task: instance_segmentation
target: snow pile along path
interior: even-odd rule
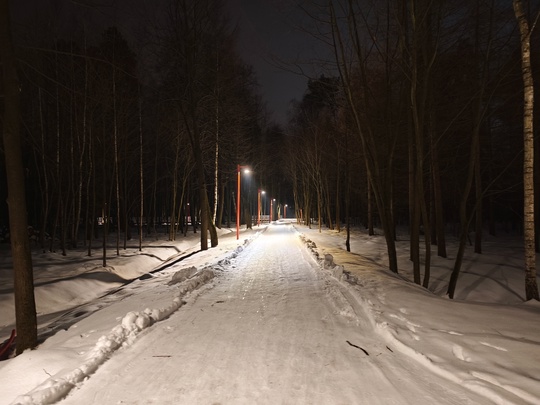
[[[350,291],[349,297],[356,301],[368,316],[372,325],[389,347],[406,355],[431,372],[481,395],[495,404],[540,404],[540,383],[536,376],[540,375],[540,325],[537,321],[540,314],[539,302],[531,302],[509,306],[505,305],[479,303],[475,305],[434,295],[427,290],[396,275],[358,255],[331,247],[317,248],[315,242],[302,235],[303,240],[319,259],[322,265]],[[525,324],[521,321],[528,312],[531,321]],[[311,239],[317,240],[317,233],[308,233]],[[531,356],[537,360],[530,362]]]
[[[147,308],[142,311],[131,311],[121,318],[120,323],[113,327],[109,333],[100,337],[90,351],[85,354],[82,364],[68,371],[63,370],[52,376],[25,395],[18,396],[12,404],[52,404],[62,399],[74,388],[78,386],[110,358],[112,354],[120,348],[130,347],[135,341],[139,334],[156,323],[169,317],[186,303],[186,299],[197,289],[211,281],[219,270],[241,252],[259,233],[244,241],[244,247],[239,246],[224,259],[212,266],[208,266],[199,271],[194,265],[174,272],[167,285],[174,286],[176,295],[166,307],[154,308]],[[31,356],[33,351],[29,351],[18,357]],[[9,368],[5,371],[9,372]]]
[[[126,314],[119,325],[113,328],[108,335],[102,336],[88,355],[86,361],[77,368],[65,374],[52,377],[27,394],[19,397],[15,400],[14,404],[52,404],[63,398],[78,384],[95,372],[118,348],[130,346],[141,332],[155,323],[167,318],[181,307],[185,302],[182,298],[187,294],[213,278],[215,274],[212,269],[204,269],[182,283],[177,296],[167,308],[147,309],[141,312],[133,311]]]
[[[447,381],[436,376],[417,365],[406,356],[391,350],[373,330],[361,307],[344,295],[338,282],[326,271],[321,271],[320,265],[305,247],[292,227],[281,223],[272,226],[226,265],[208,288],[167,319],[141,336],[128,350],[120,350],[87,381],[63,400],[62,405],[80,404],[86,401],[101,404],[135,403],[156,404],[306,404],[344,404],[363,403],[373,405],[402,404],[452,404],[487,405],[491,402],[459,386],[446,387]]]
[[[540,305],[535,302],[505,304],[509,295],[486,302],[449,300],[408,281],[406,271],[397,275],[388,271],[377,252],[382,252],[377,238],[359,235],[352,245],[357,253],[345,252],[343,234],[301,228],[301,235],[289,224],[277,222],[263,232],[245,231],[250,236],[241,247],[234,236],[221,238],[219,247],[191,254],[181,262],[144,275],[99,300],[49,316],[58,320],[37,349],[0,363],[1,404],[51,404],[59,401],[62,405],[138,403],[151,404],[266,404],[287,403],[310,404],[359,403],[373,405],[403,404],[474,405],[511,404],[540,404],[540,351]],[[488,277],[505,273],[493,258],[488,267],[478,267],[483,257],[468,265],[468,272]],[[434,267],[435,290],[440,292],[445,273]],[[469,295],[478,286],[463,283],[461,294]],[[497,289],[515,294],[512,288]],[[485,290],[475,297],[489,296]],[[502,287],[506,279],[496,279]]]

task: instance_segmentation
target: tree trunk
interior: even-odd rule
[[[120,230],[120,195],[119,172],[118,145],[118,129],[117,118],[116,95],[116,69],[113,64],[112,80],[113,90],[113,119],[114,151],[114,165],[115,179],[116,201],[116,255],[119,256]]]
[[[221,183],[221,187],[220,185],[221,190],[219,194],[219,207],[217,219],[215,223],[217,227],[217,228],[221,229],[221,225],[223,222],[223,214],[225,202],[224,200],[225,198],[225,183]]]
[[[348,160],[348,156],[346,158],[346,186],[345,207],[346,229],[346,249],[349,253],[351,251],[350,244],[350,200],[351,178],[349,170]],[[348,155],[348,148],[346,148],[347,154]]]
[[[415,283],[420,284],[416,279],[419,278],[419,270],[417,275],[417,271],[415,263],[417,262],[417,255],[416,255],[418,243],[417,242],[419,229],[417,227],[415,203],[416,200],[415,195],[415,185],[414,178],[415,168],[414,149],[413,132],[412,127],[409,123],[408,128],[407,141],[408,151],[408,200],[409,208],[408,206],[409,222],[409,239],[410,237],[409,246],[409,258],[412,263],[413,261]],[[409,121],[410,121],[410,113],[409,116]]]
[[[321,218],[322,213],[321,202],[322,196],[320,184],[318,184],[317,187],[317,205],[318,225],[318,230],[320,234],[322,231],[322,216]]]
[[[106,143],[102,141],[102,266],[105,267],[107,266],[107,248],[108,228],[110,219],[109,214],[109,210],[107,202],[107,181],[106,159],[105,160],[106,152]],[[104,136],[105,132],[104,123],[103,123],[102,131]]]
[[[531,65],[530,44],[531,33],[521,0],[513,0],[514,11],[519,25],[521,40],[522,71],[524,86],[524,112],[523,117],[524,151],[523,177],[524,185],[524,235],[525,257],[525,286],[526,300],[540,300],[536,277],[535,231],[534,226],[535,217],[534,210],[534,142],[533,119],[534,93],[532,69]]]
[[[294,174],[293,187],[293,197],[295,208],[295,212],[297,225],[302,223],[301,209],[300,206],[301,206],[300,201],[298,190],[298,182],[296,177]],[[263,212],[264,214],[264,209]]]
[[[458,279],[464,255],[468,232],[468,224],[466,212],[466,198],[462,198],[460,205],[460,217],[461,229],[460,233],[458,249],[454,263],[453,271],[452,271],[447,292],[450,299],[453,299],[454,297]]]
[[[219,101],[216,104],[216,116],[215,120],[216,126],[215,152],[215,159],[214,163],[215,167],[214,174],[214,201],[213,214],[213,218],[212,222],[216,223],[217,214],[218,208],[218,189],[219,185],[218,181],[219,175]]]
[[[468,237],[469,225],[470,220],[467,217],[467,203],[474,179],[475,171],[476,159],[478,155],[476,151],[479,147],[479,131],[473,131],[472,135],[470,152],[466,182],[464,188],[460,201],[460,237],[458,250],[451,275],[447,292],[450,299],[453,299],[461,267],[466,242]]]
[[[108,207],[106,202],[104,202],[102,207],[102,267],[106,267],[107,265],[107,244],[108,230],[109,218]]]
[[[398,267],[395,237],[395,226],[392,205],[392,188],[390,183],[392,180],[392,171],[393,147],[382,149],[374,134],[376,133],[372,122],[362,118],[355,94],[353,92],[353,81],[351,75],[349,53],[345,48],[345,44],[341,32],[341,26],[337,23],[334,5],[330,2],[332,41],[340,79],[350,108],[358,137],[361,143],[366,161],[367,175],[372,189],[384,232],[388,255],[389,267],[392,272],[398,273]],[[361,86],[365,89],[369,89],[368,70],[365,64],[365,57],[362,46],[361,35],[358,29],[360,23],[357,19],[357,14],[354,9],[355,1],[349,0],[347,12],[349,35],[352,40],[353,53],[359,68]],[[371,102],[367,91],[362,91],[361,96],[361,103],[368,109]]]
[[[369,176],[367,176],[367,184],[366,188],[367,198],[367,222],[366,226],[368,230],[368,235],[372,236],[376,233],[374,232],[373,217],[373,206],[372,197],[371,182]]]
[[[429,283],[431,259],[431,230],[425,195],[425,184],[424,171],[426,128],[428,128],[429,114],[429,96],[431,92],[431,71],[436,55],[433,45],[431,21],[432,17],[431,3],[427,1],[412,2],[410,10],[412,37],[411,50],[410,97],[412,117],[414,158],[415,206],[417,218],[414,225],[418,227],[418,234],[420,234],[420,225],[422,225],[425,244],[424,277],[422,285],[427,288]],[[415,282],[419,278],[420,258],[418,241],[418,254],[414,261],[415,271]]]
[[[478,148],[477,153],[478,155],[476,160],[475,171],[475,192],[476,202],[475,225],[475,239],[474,252],[480,254],[482,253],[482,239],[483,217],[483,197],[481,176],[480,159],[480,148]]]
[[[482,239],[483,217],[483,196],[481,170],[481,150],[479,146],[476,151],[477,155],[475,169],[475,196],[476,200],[475,229],[475,237],[474,252],[480,254],[482,253]],[[485,109],[483,100],[484,84],[480,82],[480,88],[476,90],[478,97],[476,97],[476,102],[473,108],[474,113],[473,122],[473,130],[480,131],[483,120],[483,112]],[[480,1],[477,0],[476,4],[477,8],[476,14],[477,22],[475,28],[475,37],[474,58],[477,66],[481,66],[480,61],[480,25],[479,21],[480,11]],[[480,77],[483,78],[484,74]]]
[[[340,179],[339,158],[339,152],[338,154],[338,160],[336,184],[336,194],[335,205],[336,203],[335,212],[335,219],[336,229],[338,233],[341,231],[341,214],[340,209],[341,203],[340,192],[341,194],[340,185]]]
[[[411,206],[412,221],[410,227],[410,257],[413,263],[413,279],[416,284],[420,284],[421,282],[420,250],[420,227],[421,223],[420,210],[420,205],[417,187],[416,186],[416,182],[413,182],[413,188],[410,192],[412,195],[412,208]]]
[[[227,228],[231,228],[231,223],[232,207],[231,203],[234,203],[234,192],[231,192],[229,198],[227,199],[228,201],[227,220]]]
[[[20,89],[15,56],[12,42],[8,0],[0,0],[0,59],[4,92],[3,140],[7,180],[11,246],[12,251],[17,338],[17,355],[25,350],[34,348],[37,344],[37,323],[34,293],[32,261],[27,226],[26,201],[24,171],[20,139]]]
[[[87,186],[87,216],[86,227],[90,227],[87,229],[88,241],[88,256],[90,257],[92,254],[92,247],[93,239],[95,235],[94,230],[96,222],[96,166],[94,149],[93,144],[93,139],[92,132],[90,129],[89,134],[89,174]],[[89,209],[90,193],[90,182],[92,179],[92,201],[91,206]]]
[[[304,199],[304,224],[308,226],[309,229],[311,229],[311,191],[308,179],[306,174],[302,172],[303,201]],[[270,201],[270,207],[272,207],[272,203]]]
[[[201,229],[200,242],[201,250],[208,250],[208,232],[211,220],[209,206],[204,170],[204,167],[202,158],[202,154],[199,142],[198,133],[190,133],[191,144],[195,161],[195,165],[197,172],[201,213]],[[194,216],[195,212],[192,213],[192,223],[194,223]]]
[[[140,146],[139,155],[139,159],[140,193],[140,201],[139,224],[139,251],[142,251],[143,229],[144,203],[144,196],[143,157],[143,140],[142,117],[142,98],[139,94],[139,148]],[[140,85],[139,87],[139,92],[140,94]]]
[[[49,213],[49,182],[47,166],[47,161],[45,151],[45,130],[43,117],[42,98],[42,90],[40,86],[39,91],[39,109],[41,136],[41,161],[43,173],[43,183],[44,183],[42,192],[43,194],[42,200],[43,202],[42,214],[40,230],[40,246],[44,254],[45,252],[45,235]]]
[[[157,196],[158,174],[158,137],[155,137],[156,141],[155,147],[154,164],[153,190],[152,195],[151,215],[147,222],[148,227],[150,232],[155,235],[157,241],[157,231],[155,226],[156,222],[157,210]]]
[[[445,258],[447,257],[445,231],[445,225],[443,209],[443,200],[441,188],[439,157],[438,148],[434,141],[432,132],[430,134],[430,142],[432,170],[433,193],[434,203],[434,217],[435,221],[434,225],[436,238],[435,238],[437,246],[437,252],[438,256]]]
[[[328,179],[326,177],[325,180],[325,193],[326,199],[325,197],[326,203],[326,216],[328,221],[327,228],[331,230],[334,230],[334,225],[332,219],[330,201],[330,196],[328,183]]]
[[[169,229],[169,240],[174,242],[175,238],[176,226],[176,213],[178,186],[178,170],[180,154],[180,125],[178,125],[176,140],[175,156],[174,167],[173,169],[172,192],[171,217]]]
[[[87,88],[87,67],[85,61],[85,74],[83,116],[81,150],[80,154],[78,174],[77,201],[74,218],[74,229],[72,237],[72,244],[73,248],[77,247],[78,238],[80,222],[79,219],[81,216],[82,209],[83,187],[84,182],[83,175],[84,159],[86,148],[86,116],[87,104],[86,100]]]

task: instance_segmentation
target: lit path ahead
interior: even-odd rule
[[[77,389],[72,391],[62,404],[352,404],[374,405],[379,404],[488,404],[485,399],[434,375],[397,351],[391,351],[374,332],[351,295],[347,294],[348,302],[340,292],[345,289],[322,271],[291,227],[287,225],[273,225],[251,243],[214,281],[214,287],[205,291],[166,320],[156,324],[143,333],[132,346],[118,352]],[[355,308],[356,318],[344,316],[339,313],[351,313],[350,308]]]

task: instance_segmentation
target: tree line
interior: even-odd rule
[[[403,0],[373,1],[332,0],[305,8],[305,29],[328,47],[325,75],[310,79],[305,97],[296,104],[289,125],[289,171],[294,173],[294,193],[298,219],[309,226],[311,217],[338,231],[344,222],[348,233],[351,219],[361,215],[364,225],[372,235],[376,220],[386,239],[389,268],[397,274],[396,231],[398,225],[407,225],[414,282],[429,288],[432,254],[447,258],[446,235],[451,230],[459,242],[446,293],[453,298],[466,245],[472,243],[476,253],[482,253],[483,232],[513,231],[526,236],[526,299],[538,299],[534,255],[538,248],[538,222],[533,219],[539,203],[532,200],[539,176],[532,181],[533,143],[533,89],[533,76],[539,80],[540,33],[534,29],[540,10],[533,2],[485,0],[463,1]],[[522,63],[526,42],[530,44],[527,70]],[[524,87],[525,71],[530,73]],[[524,88],[528,95],[524,106]]]
[[[155,20],[149,19],[140,33],[122,32],[116,24],[99,29],[76,12],[72,18],[81,18],[80,23],[67,28],[51,14],[49,18],[39,15],[23,24],[10,24],[8,2],[4,0],[1,11],[6,23],[2,54],[4,99],[0,101],[3,117],[1,123],[4,134],[11,133],[20,144],[20,170],[16,181],[2,188],[1,226],[9,226],[13,254],[19,352],[36,344],[32,275],[28,230],[35,232],[39,248],[67,255],[70,248],[85,245],[90,256],[101,248],[103,263],[106,267],[109,234],[116,237],[116,254],[126,247],[127,240],[138,234],[140,250],[144,236],[151,237],[157,234],[156,227],[166,224],[170,241],[188,230],[188,224],[200,235],[201,250],[218,244],[216,227],[231,220],[237,163],[252,164],[263,145],[265,119],[253,69],[243,61],[236,50],[237,32],[228,19],[222,2],[218,0],[172,0],[166,2]],[[13,148],[5,140],[2,156],[1,179],[14,179],[10,163]],[[260,174],[268,172],[271,157],[267,156],[257,168]],[[26,201],[14,200],[17,190],[26,195]],[[8,99],[9,94],[21,101],[16,104]],[[17,264],[16,256],[29,259]],[[14,207],[23,210],[13,217]]]
[[[117,241],[117,250],[131,237],[130,224],[145,225],[140,233],[153,233],[157,223],[172,223],[170,238],[187,227],[179,219],[185,217],[187,202],[191,205],[190,213],[199,223],[211,219],[219,225],[223,220],[223,188],[234,176],[237,162],[250,162],[261,133],[262,108],[256,89],[256,79],[251,68],[241,60],[235,49],[235,31],[226,19],[221,2],[172,1],[149,32],[151,36],[151,65],[131,48],[123,33],[115,26],[106,28],[92,41],[88,32],[93,28],[81,25],[80,30],[59,36],[53,27],[44,32],[41,26],[30,32],[19,33],[17,45],[21,83],[24,160],[29,201],[29,222],[39,236],[39,245],[48,250],[58,249],[65,255],[68,248],[88,243],[89,254],[98,229],[114,227],[124,239]],[[205,230],[213,228],[207,223],[201,225],[201,243],[206,243]]]

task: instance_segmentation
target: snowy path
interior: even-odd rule
[[[213,288],[203,289],[197,299],[190,302],[170,317],[145,330],[133,345],[117,352],[86,381],[60,404],[353,404],[488,404],[487,400],[461,387],[452,385],[419,366],[408,357],[386,346],[374,332],[347,289],[323,272],[290,226],[280,225],[271,227],[251,243],[213,283]]]

